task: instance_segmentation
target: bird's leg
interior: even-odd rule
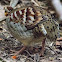
[[[40,56],[43,56],[44,55],[44,51],[45,43],[46,37],[42,42],[42,49],[40,53]]]
[[[22,49],[21,49],[14,54],[16,56],[20,53],[22,53],[26,48],[26,46],[23,46]]]

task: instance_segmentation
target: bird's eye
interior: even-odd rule
[[[49,26],[46,27],[49,28]]]

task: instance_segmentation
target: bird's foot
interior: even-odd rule
[[[18,51],[11,50],[14,52],[16,52],[10,55],[14,55],[12,57],[14,60],[20,52],[21,54],[26,48],[26,46],[23,46],[25,47],[21,47],[23,48]]]

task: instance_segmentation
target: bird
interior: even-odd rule
[[[27,4],[24,5],[19,8],[12,9],[14,8],[11,7],[7,7],[9,11],[10,12],[5,12],[6,16],[10,16],[10,17],[6,19],[6,21],[8,29],[13,36],[21,42],[23,42],[21,43],[25,46],[23,48],[18,51],[15,55],[20,54],[18,53],[23,52],[24,49],[28,46],[32,46],[36,44],[37,43],[41,43],[42,41],[42,50],[40,51],[40,55],[43,56],[44,54],[45,41],[47,37],[52,43],[52,41],[55,42],[57,38],[58,36],[59,38],[59,25],[56,20],[57,19],[53,19],[51,15],[46,9],[35,5],[29,4],[25,5]]]

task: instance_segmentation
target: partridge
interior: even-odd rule
[[[55,21],[57,20],[53,19],[49,12],[45,9],[41,7],[33,5],[28,5],[30,4],[22,6],[19,8],[13,9],[13,7],[7,15],[7,16],[11,16],[10,17],[6,19],[8,29],[13,36],[21,42],[22,42],[24,46],[20,51],[15,54],[16,55],[20,52],[22,52],[26,47],[27,46],[32,46],[36,44],[37,43],[41,43],[42,41],[42,48],[41,55],[45,54],[44,53],[45,40],[46,38],[50,39],[51,43],[53,41],[54,42],[59,35],[59,24]]]

